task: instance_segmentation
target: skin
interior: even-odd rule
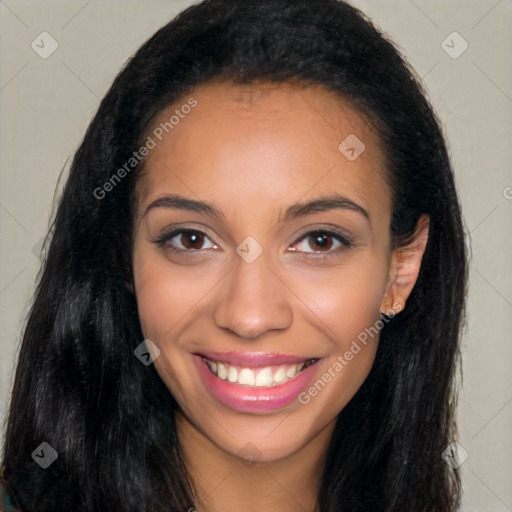
[[[414,240],[406,247],[393,250],[390,238],[391,192],[384,176],[382,146],[371,125],[345,101],[319,86],[257,83],[250,86],[214,83],[195,88],[190,95],[164,110],[154,122],[156,127],[192,96],[198,104],[149,154],[139,182],[133,257],[134,286],[143,333],[161,350],[154,367],[183,410],[176,416],[180,446],[198,492],[198,511],[238,511],[242,502],[246,511],[314,511],[322,464],[336,417],[366,379],[374,360],[379,336],[372,338],[307,405],[296,401],[278,410],[246,414],[227,408],[206,393],[191,354],[205,350],[287,353],[306,357],[319,357],[314,381],[328,371],[365,329],[375,325],[381,314],[401,311],[417,277],[428,234],[428,219],[422,217]],[[333,208],[286,220],[283,215],[287,207],[335,193],[346,197],[367,211],[369,219],[355,209]],[[148,208],[154,201],[170,193],[213,204],[224,214],[219,220],[203,213],[167,207]],[[203,244],[178,235],[159,246],[153,241],[172,226],[193,229],[206,234]],[[236,253],[236,248],[248,235],[254,238],[264,251],[250,264]],[[365,143],[365,150],[352,162],[337,147],[351,133]],[[305,233],[323,229],[336,231],[351,239],[352,247],[346,248],[335,239],[327,237],[327,249]],[[245,462],[248,442],[258,462]],[[185,243],[195,254],[171,252],[169,246],[185,250]]]

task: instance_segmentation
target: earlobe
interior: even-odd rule
[[[429,231],[429,216],[423,213],[418,220],[415,232],[411,241],[406,245],[398,248],[393,251],[392,260],[390,268],[391,279],[387,287],[386,292],[381,304],[381,312],[388,315],[395,314],[401,311],[405,308],[406,302],[416,282],[419,272],[423,255],[427,244]]]

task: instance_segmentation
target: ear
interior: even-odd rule
[[[416,282],[419,272],[422,259],[428,239],[429,229],[429,216],[423,213],[418,220],[412,240],[406,245],[395,249],[392,254],[389,279],[385,294],[382,301],[380,310],[384,314],[391,316],[403,310],[407,300]]]

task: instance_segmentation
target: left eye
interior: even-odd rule
[[[295,244],[294,248],[299,252],[310,253],[325,253],[334,252],[342,247],[350,248],[352,244],[351,244],[350,240],[340,234],[323,231],[314,231],[307,234],[300,239],[299,243]]]

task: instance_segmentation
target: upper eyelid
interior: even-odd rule
[[[194,232],[201,233],[211,238],[212,238],[207,232],[208,230],[202,227],[200,228],[193,226],[189,226],[186,225],[182,226],[172,226],[167,229],[163,229],[162,232],[155,238],[168,238],[173,237],[181,233],[186,232]]]
[[[297,243],[303,240],[306,236],[310,236],[316,233],[326,233],[330,236],[336,237],[343,242],[347,242],[352,245],[353,243],[353,237],[347,233],[343,233],[344,229],[336,228],[333,226],[319,225],[321,226],[309,226],[300,230],[298,234],[295,234],[293,238],[288,242],[291,244]]]

